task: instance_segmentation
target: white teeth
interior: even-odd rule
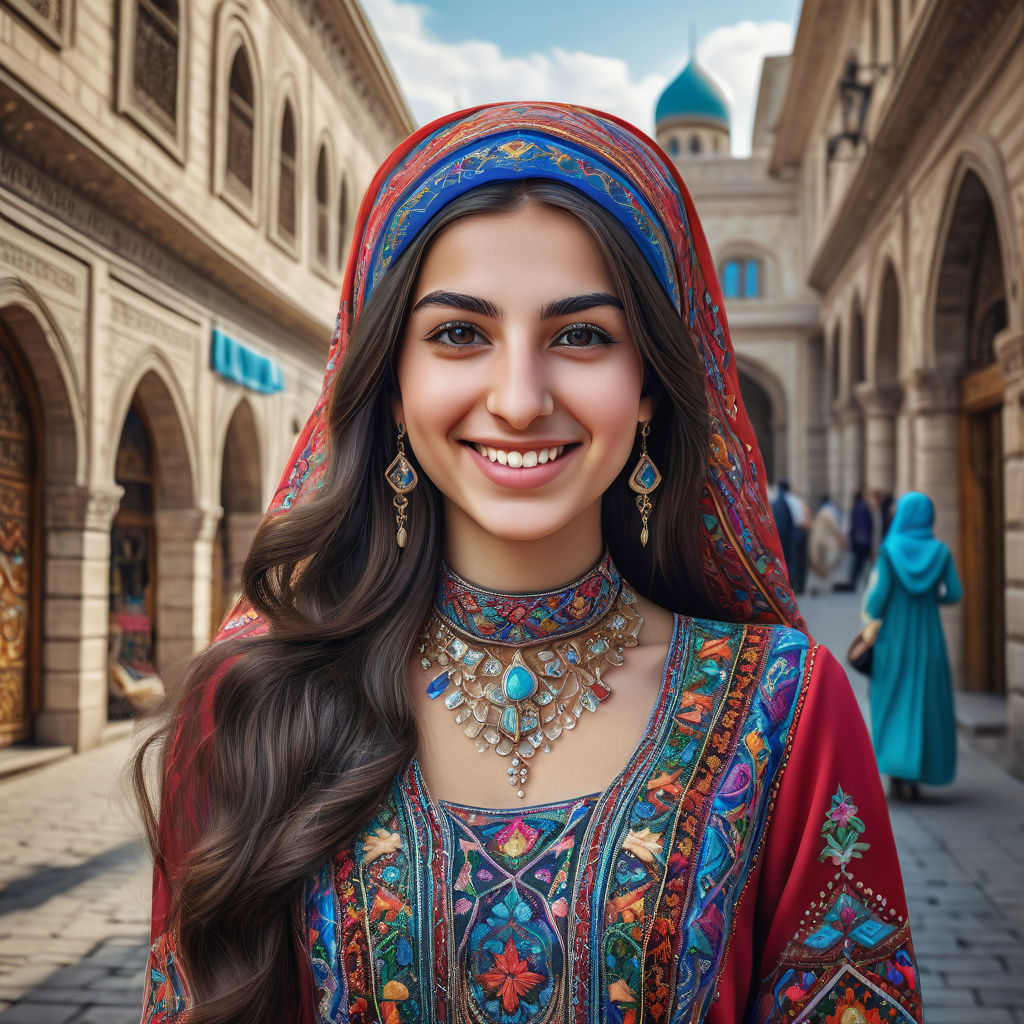
[[[515,450],[506,450],[498,449],[478,443],[473,443],[474,447],[480,455],[487,458],[492,462],[513,468],[532,468],[557,459],[564,451],[564,446],[559,446],[522,452]]]

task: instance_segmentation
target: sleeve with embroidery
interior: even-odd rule
[[[189,999],[184,977],[180,970],[172,936],[168,933],[160,936],[152,943],[146,974],[141,1024],[172,1024],[185,1020],[184,1014],[188,1007]]]
[[[819,649],[766,837],[757,891],[756,934],[763,939],[746,1020],[751,1024],[848,1024],[920,1024],[922,1011],[918,973],[914,957],[902,881],[885,799],[864,721],[841,666],[826,649]]]

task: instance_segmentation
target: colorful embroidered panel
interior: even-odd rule
[[[311,885],[310,932],[322,1022],[500,1021],[522,1023],[552,1019],[577,1024],[698,1021],[707,1020],[738,908],[759,852],[815,653],[801,633],[783,628],[678,620],[662,688],[644,737],[614,783],[596,798],[510,812],[487,812],[432,803],[415,763],[353,849],[345,852]],[[850,930],[870,945],[871,955],[848,964],[883,993],[912,956],[899,930],[887,931],[869,897],[854,887],[824,928],[851,917]],[[831,974],[823,959],[801,961],[802,976],[780,979],[779,1000],[811,995],[840,1004],[847,992],[817,978],[834,979],[835,952],[831,947]],[[862,852],[853,804],[840,800],[829,836],[852,859]]]
[[[788,945],[775,971],[762,987],[756,1018],[758,1024],[780,1024],[793,1021],[826,1024],[914,1024],[921,1019],[921,998],[909,929],[906,920],[889,904],[886,896],[859,883],[850,867],[851,861],[864,858],[871,844],[862,840],[866,829],[852,798],[839,786],[820,832],[825,844],[817,859],[830,862],[838,868],[818,900],[812,902],[796,935]]]
[[[187,1010],[189,996],[184,979],[179,971],[172,936],[164,934],[152,944],[147,968],[143,1004],[142,1024],[172,1024]]]
[[[580,842],[596,801],[596,796],[552,805],[499,812],[442,804],[449,846],[454,851],[451,930],[456,960],[465,968],[456,972],[452,1014],[456,1020],[482,1024],[533,1024],[562,1018],[568,918]]]

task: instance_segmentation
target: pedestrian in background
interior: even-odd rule
[[[953,781],[956,765],[956,735],[950,667],[938,606],[960,601],[962,590],[949,548],[933,535],[934,507],[930,497],[916,491],[901,496],[870,581],[865,608],[869,616],[882,622],[874,647],[870,689],[870,703],[873,740],[880,771],[891,776],[891,795],[919,799],[919,784],[940,785]]]
[[[838,508],[828,495],[825,495],[813,519],[808,544],[809,591],[811,595],[832,593],[833,585],[833,577],[842,556],[846,541],[840,526],[840,516]]]
[[[780,485],[780,490],[785,487],[784,493],[789,507],[792,521],[791,560],[787,566],[794,591],[799,595],[804,593],[806,587],[809,533],[812,518],[810,508],[804,499],[793,492],[787,481],[782,481]]]
[[[794,519],[788,499],[788,482],[782,479],[777,486],[776,496],[770,506],[780,541],[786,567],[792,584],[793,569]]]
[[[865,567],[871,558],[874,527],[871,510],[864,498],[863,492],[858,490],[855,494],[851,512],[849,538],[852,560],[850,580],[850,589],[857,589]]]

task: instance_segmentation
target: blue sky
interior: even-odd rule
[[[653,131],[653,107],[660,92],[688,58],[690,23],[696,24],[699,62],[722,84],[733,106],[733,151],[739,156],[749,152],[751,120],[762,56],[791,50],[801,0],[720,0],[704,4],[646,0],[631,4],[606,0],[370,0],[362,1],[416,117],[422,122],[455,108],[493,99],[548,98],[584,103],[624,116],[646,131]]]

